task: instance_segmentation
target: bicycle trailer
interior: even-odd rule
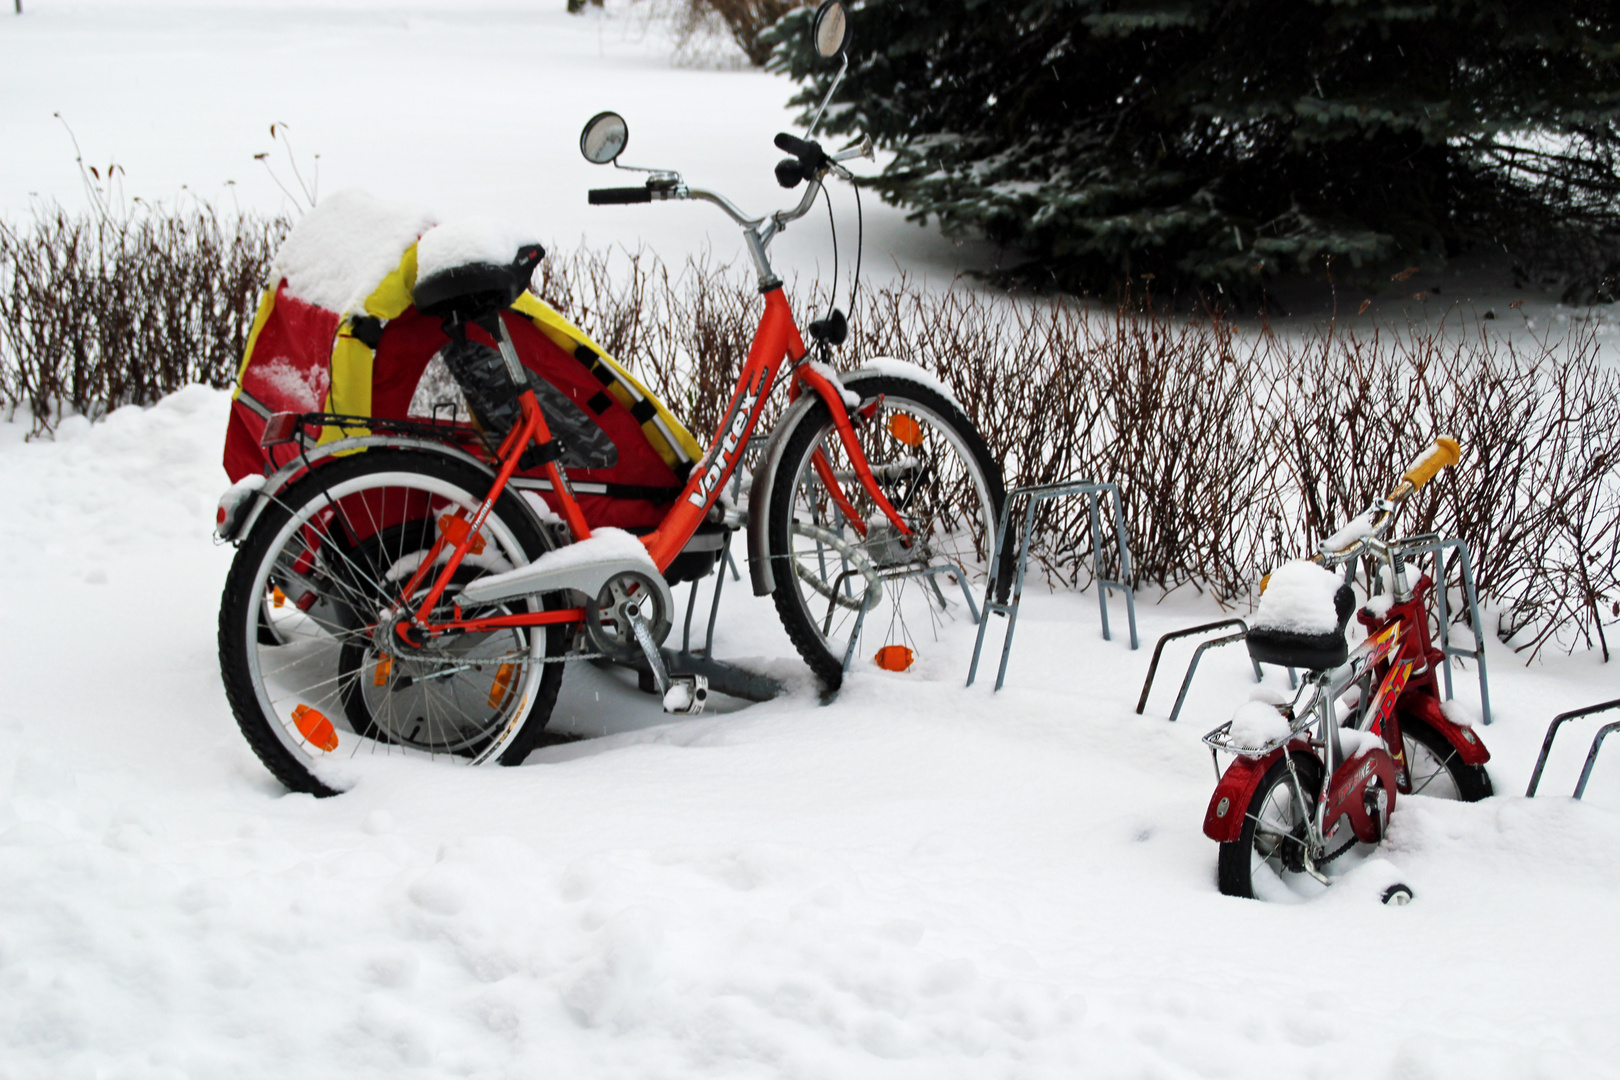
[[[510,383],[493,348],[476,342],[451,342],[439,319],[417,310],[412,300],[417,274],[417,241],[436,224],[428,214],[350,190],[326,197],[295,225],[278,251],[252,327],[235,385],[223,461],[232,483],[286,463],[261,444],[267,420],[277,413],[304,414],[294,452],[406,421],[442,426],[447,433],[482,433],[472,446],[487,456],[510,424],[498,383]],[[703,449],[655,395],[574,324],[531,292],[524,292],[502,317],[535,386],[548,423],[563,448],[562,461],[589,524],[644,532],[661,522]],[[535,494],[555,510],[558,504],[537,466],[517,474],[516,485]],[[706,565],[683,567],[682,577],[708,572]],[[712,539],[700,534],[692,554]]]

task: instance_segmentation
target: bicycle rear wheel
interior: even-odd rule
[[[1281,756],[1268,768],[1244,810],[1244,821],[1238,840],[1220,843],[1218,862],[1218,887],[1223,894],[1237,897],[1282,900],[1308,895],[1316,887],[1305,869],[1308,846],[1308,825],[1321,795],[1323,769],[1315,755],[1294,751],[1292,757],[1299,782],[1298,790],[1289,774],[1287,758]]]
[[[472,516],[490,487],[489,475],[468,464],[421,452],[371,450],[321,465],[269,504],[238,551],[222,596],[219,632],[220,662],[226,693],[244,736],[270,771],[292,790],[328,796],[353,784],[360,764],[372,754],[407,755],[474,764],[522,762],[548,721],[561,680],[561,663],[544,663],[566,649],[565,630],[521,627],[441,638],[412,649],[397,640],[392,627],[422,596],[405,597],[402,591],[439,536],[439,520],[446,515]],[[484,550],[465,559],[439,603],[438,617],[448,619],[463,587],[480,577],[526,565],[551,545],[511,493],[502,496],[480,530]],[[527,597],[463,610],[463,617],[540,611],[541,599]]]
[[[861,398],[861,409],[875,406],[869,417],[857,417],[856,436],[880,489],[912,532],[908,539],[897,530],[860,483],[824,402],[813,405],[789,435],[775,475],[767,521],[769,553],[777,583],[773,598],[784,626],[804,660],[830,691],[841,686],[846,656],[855,648],[865,660],[882,643],[881,666],[900,667],[937,641],[945,623],[968,611],[961,591],[982,589],[1005,496],[1001,473],[981,437],[958,407],[933,388],[901,376],[849,378],[845,386]]]

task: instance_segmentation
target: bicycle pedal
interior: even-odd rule
[[[695,716],[704,712],[709,694],[708,680],[704,675],[672,676],[670,687],[663,696],[663,708],[666,713],[674,715]]]

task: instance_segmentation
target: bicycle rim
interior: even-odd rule
[[[517,736],[535,700],[547,635],[538,629],[513,629],[441,639],[418,649],[396,647],[389,628],[405,607],[400,592],[433,543],[441,515],[473,515],[481,499],[465,487],[441,476],[402,470],[361,473],[311,491],[292,505],[262,552],[238,616],[248,626],[269,628],[248,638],[246,673],[266,726],[297,761],[314,771],[374,755],[408,755],[479,764],[497,757]],[[530,555],[500,514],[491,514],[480,533],[486,546],[457,572],[436,615],[446,618],[460,589],[478,577],[528,563]],[[538,600],[527,598],[463,614],[500,614],[538,609]]]

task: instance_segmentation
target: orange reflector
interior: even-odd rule
[[[501,664],[497,671],[488,702],[488,706],[493,709],[499,707],[506,696],[510,687],[515,668],[513,664]]]
[[[332,723],[319,711],[301,704],[294,709],[292,717],[299,732],[313,745],[327,752],[334,751],[338,746],[339,741]]]
[[[914,662],[916,654],[909,648],[902,645],[889,645],[880,649],[874,657],[874,662],[881,668],[888,671],[901,672],[908,670]]]
[[[285,605],[287,597],[283,591],[278,587],[273,587],[272,592],[272,603],[274,607],[279,609]]]
[[[912,417],[903,413],[892,413],[888,418],[886,426],[891,435],[905,445],[913,447],[919,446],[923,440],[923,434],[920,424]]]
[[[378,659],[374,673],[373,684],[377,687],[385,686],[391,673],[392,657],[384,653]]]
[[[452,545],[459,545],[470,531],[470,525],[466,520],[458,515],[445,514],[438,520],[438,527]],[[480,555],[485,550],[485,540],[482,534],[474,534],[468,548],[469,554]]]

